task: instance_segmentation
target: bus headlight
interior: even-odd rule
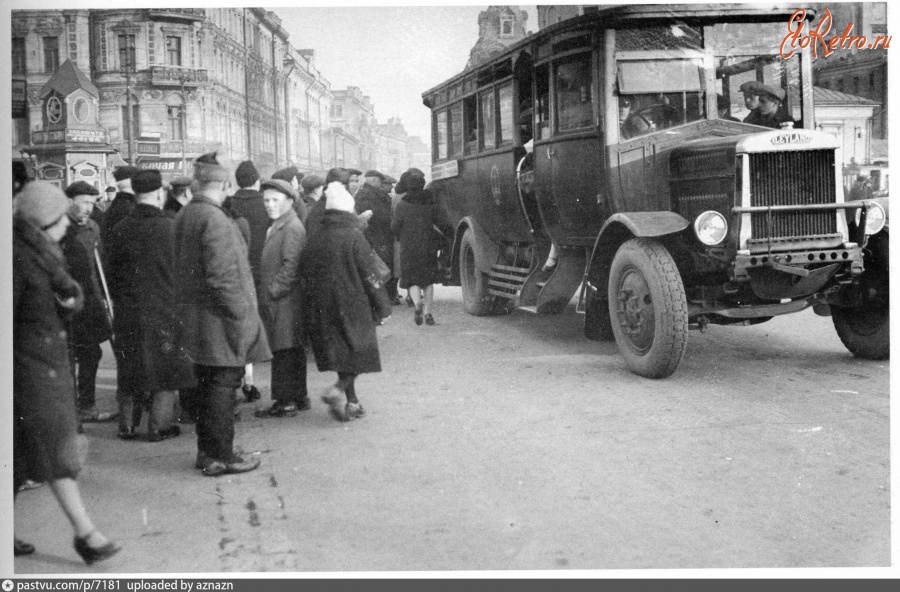
[[[723,215],[716,211],[706,211],[701,214],[695,219],[693,227],[697,238],[704,244],[708,246],[713,246],[722,242],[726,237],[728,230],[728,225],[726,220]]]
[[[865,232],[868,237],[876,234],[884,227],[886,220],[886,214],[884,209],[878,202],[866,202],[866,227]],[[861,215],[861,210],[856,210],[855,220],[858,227]]]

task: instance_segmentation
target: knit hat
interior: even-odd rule
[[[132,177],[132,188],[136,194],[144,194],[151,193],[162,187],[162,178],[158,169],[143,169]]]
[[[252,161],[248,160],[240,163],[236,169],[235,174],[237,183],[239,187],[244,188],[253,185],[260,177],[257,169]]]
[[[227,182],[229,175],[229,170],[219,161],[217,152],[212,152],[200,156],[193,163],[194,168],[193,175],[196,180],[202,183],[209,182]]]
[[[31,222],[41,228],[45,228],[54,225],[68,210],[71,203],[62,190],[48,182],[36,181],[27,184],[16,196],[16,214]]]
[[[65,193],[68,198],[72,199],[76,196],[81,195],[99,196],[99,192],[95,187],[84,181],[78,181],[71,184],[65,189]]]
[[[297,194],[292,185],[287,181],[279,179],[270,179],[261,183],[260,187],[260,191],[267,189],[272,189],[281,192],[293,200],[297,199]]]
[[[141,169],[128,165],[118,167],[114,170],[113,175],[115,181],[121,181],[131,179],[135,173],[136,173]]]
[[[324,186],[325,182],[324,176],[314,173],[303,176],[300,184],[304,192],[310,192],[319,187]]]
[[[272,179],[279,180],[288,181],[286,182],[291,183],[295,177],[301,178],[303,176],[295,166],[290,166],[285,168],[284,168],[277,171],[272,175]]]
[[[351,213],[355,213],[355,202],[353,197],[341,182],[336,181],[332,181],[325,190],[326,204],[326,210],[337,210]]]

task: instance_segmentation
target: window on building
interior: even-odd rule
[[[339,119],[343,118],[343,106],[341,105],[333,105],[332,113],[332,117]]]
[[[120,34],[118,37],[119,64],[122,69],[135,69],[136,65],[135,35],[131,34]]]
[[[44,72],[55,72],[59,64],[59,38],[54,36],[55,37],[43,37]]]
[[[852,88],[851,93],[854,94],[858,94],[859,90],[859,77],[854,77],[852,83]]]
[[[181,106],[170,106],[167,108],[169,127],[169,138],[174,141],[179,141],[183,139],[183,127],[182,122],[183,114],[183,110]]]
[[[876,86],[875,81],[875,72],[870,70],[869,75],[869,90],[874,91]]]
[[[14,37],[12,40],[12,74],[16,75],[19,74],[23,75],[26,74],[26,53],[25,38],[21,37]]]
[[[830,89],[830,81],[823,81],[822,83],[822,87],[826,89]]]
[[[166,36],[166,65],[181,66],[182,64],[182,52],[181,50],[182,40],[180,36]]]
[[[844,80],[842,79],[838,79],[837,84],[837,90],[840,92],[844,92]]]
[[[513,17],[509,16],[501,17],[500,26],[500,38],[506,38],[513,37],[514,33],[514,21]]]

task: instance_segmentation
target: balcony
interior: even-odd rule
[[[150,19],[158,21],[163,20],[182,22],[193,22],[206,20],[205,9],[189,9],[167,8],[150,8],[149,13]]]
[[[150,84],[154,86],[181,86],[183,82],[186,87],[195,87],[208,83],[208,73],[206,69],[201,70],[174,66],[153,66],[149,68],[150,76]]]

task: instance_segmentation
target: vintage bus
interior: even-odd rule
[[[423,94],[423,102],[432,110],[433,156],[431,188],[454,230],[448,285],[461,285],[465,309],[476,316],[508,312],[517,307],[545,314],[559,313],[578,294],[578,310],[585,313],[585,336],[597,340],[614,338],[631,371],[656,379],[672,374],[684,354],[689,328],[705,328],[707,324],[754,324],[811,307],[820,315],[830,315],[841,340],[853,354],[873,360],[889,356],[886,204],[844,201],[838,140],[816,129],[812,101],[812,57],[809,46],[784,59],[779,53],[794,9],[725,4],[600,6],[597,11],[552,25],[520,41],[489,62],[467,70]],[[759,125],[763,95],[769,104],[769,123]],[[545,266],[551,248],[557,256],[556,265]]]

